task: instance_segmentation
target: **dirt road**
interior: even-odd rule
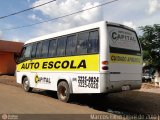
[[[140,90],[123,92],[119,93],[114,93],[110,94],[102,99],[96,98],[86,95],[79,95],[73,96],[73,100],[69,103],[63,103],[58,100],[57,100],[55,92],[47,91],[35,91],[31,93],[27,93],[23,91],[23,89],[18,85],[14,86],[10,86],[15,84],[13,81],[16,81],[14,77],[9,78],[9,79],[1,77],[0,80],[0,92],[0,113],[9,113],[36,114],[42,114],[40,113],[47,114],[45,113],[51,114],[49,113],[56,114],[89,114],[93,113],[100,114],[106,113],[117,114],[117,115],[122,114],[134,114],[138,113],[143,114],[160,114],[160,88],[143,88]],[[9,85],[1,84],[5,82],[3,81],[7,81],[6,83],[11,85]]]
[[[10,113],[29,114],[52,114],[50,113],[59,114],[79,114],[102,113],[102,112],[92,109],[87,106],[82,106],[74,104],[69,104],[58,101],[60,100],[54,99],[54,98],[56,95],[52,92],[50,93],[48,93],[53,96],[47,96],[42,92],[38,92],[38,91],[32,93],[28,93],[24,92],[21,88],[13,86],[8,85],[0,84],[0,113]],[[52,95],[51,93],[53,93],[53,95]]]

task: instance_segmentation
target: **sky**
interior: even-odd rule
[[[120,0],[110,4],[108,4],[102,7],[95,8],[91,10],[77,14],[50,22],[36,25],[34,26],[13,30],[9,30],[3,31],[5,29],[22,26],[31,24],[58,17],[65,15],[82,10],[102,4],[113,0],[57,0],[51,3],[34,9],[29,11],[25,12],[9,17],[0,20],[0,39],[3,40],[17,41],[24,42],[32,38],[68,29],[104,20],[107,21],[114,22],[126,25],[134,28],[139,35],[141,33],[139,29],[140,26],[151,25],[156,24],[160,24],[160,0]],[[0,17],[38,5],[52,0],[0,0]]]

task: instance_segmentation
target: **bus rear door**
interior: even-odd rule
[[[109,67],[110,73],[110,81],[111,85],[113,88],[113,90],[128,90],[132,89],[139,88],[141,84],[142,62],[141,48],[135,31],[131,29],[124,27],[125,26],[108,25],[107,27],[109,43],[110,53]]]

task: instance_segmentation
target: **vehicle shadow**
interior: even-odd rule
[[[75,97],[75,99],[71,102],[75,104],[85,105],[97,110],[119,114],[160,114],[160,94],[150,93],[138,91],[129,91],[125,92],[117,93],[112,93],[104,97],[84,96],[82,95]]]
[[[160,94],[146,92],[136,91],[125,91],[127,92],[113,93],[107,95],[101,96],[95,95],[97,96],[84,94],[72,95],[71,98],[72,98],[70,102],[68,103],[72,104],[75,104],[83,106],[87,106],[96,110],[107,112],[110,112],[116,114],[156,114],[160,114]],[[57,97],[56,92],[50,91],[41,91],[37,92],[36,90],[36,93],[50,97],[57,99]]]
[[[43,95],[49,97],[53,98],[58,99],[57,94],[57,92],[48,90],[35,89],[35,87],[32,91],[32,93]]]

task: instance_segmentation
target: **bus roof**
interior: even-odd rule
[[[133,29],[127,26],[121,24],[110,22],[105,21],[102,21],[94,23],[86,25],[85,25],[78,27],[73,28],[62,31],[57,32],[42,36],[31,39],[25,42],[25,44],[27,44],[43,40],[50,39],[55,37],[64,36],[62,35],[72,34],[77,32],[86,31],[84,30],[94,29],[104,25],[106,25],[106,23],[111,25],[120,26],[121,26],[128,29],[133,30]]]

